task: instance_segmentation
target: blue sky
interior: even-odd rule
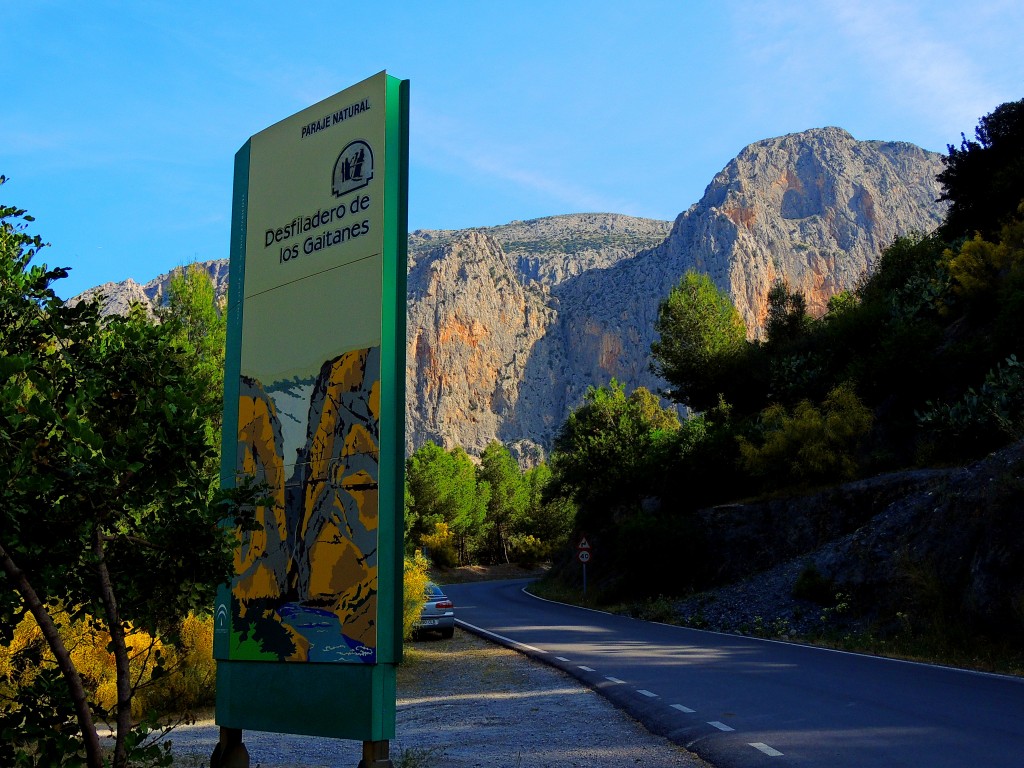
[[[0,110],[0,174],[8,176],[0,201],[27,209],[37,218],[35,230],[52,244],[41,260],[73,270],[57,289],[66,298],[98,283],[132,278],[142,283],[182,263],[228,256],[233,155],[251,134],[381,70],[411,81],[410,228],[464,228],[573,212],[607,211],[671,220],[698,200],[715,173],[752,141],[825,125],[840,125],[859,139],[903,140],[940,152],[1000,103],[1024,98],[1024,4],[1017,0],[979,0],[970,4],[940,0],[729,0],[686,2],[540,0],[451,2],[145,2],[27,0],[4,7],[3,106]]]

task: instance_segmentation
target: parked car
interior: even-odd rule
[[[414,637],[421,637],[430,632],[439,632],[442,638],[451,638],[454,633],[455,621],[454,606],[452,602],[438,585],[432,582],[428,582],[425,592],[425,599],[419,620],[415,624]]]

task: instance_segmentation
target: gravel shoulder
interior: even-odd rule
[[[480,766],[535,768],[578,766],[589,768],[622,768],[626,766],[711,768],[708,764],[665,739],[655,736],[593,691],[563,673],[458,629],[452,640],[427,640],[407,645],[406,661],[399,667],[396,738],[392,743],[392,760],[397,768],[474,768]],[[253,768],[356,768],[361,749],[356,742],[246,731],[245,738]],[[211,720],[179,728],[171,734],[176,768],[196,768],[207,765],[219,731]]]

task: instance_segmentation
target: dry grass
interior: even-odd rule
[[[548,564],[530,567],[524,567],[513,563],[487,566],[473,565],[454,568],[431,568],[431,579],[440,584],[447,584],[466,583],[492,580],[534,578],[540,578],[546,574],[550,567]]]

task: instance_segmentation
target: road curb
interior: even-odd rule
[[[613,683],[597,672],[587,672],[571,661],[563,661],[551,653],[503,636],[456,618],[455,623],[460,629],[519,653],[564,673],[583,684],[603,697],[654,735],[662,737],[685,749],[690,749],[697,739],[707,734],[706,723],[697,717],[682,717],[678,711],[669,711],[668,705],[658,697],[653,699],[638,695],[636,689],[626,684]]]

